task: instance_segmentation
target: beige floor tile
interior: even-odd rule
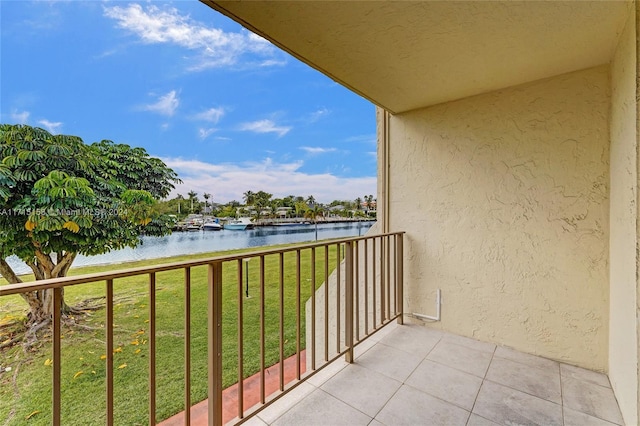
[[[562,406],[546,400],[488,381],[484,381],[472,412],[484,418],[500,424],[547,425],[563,425]]]
[[[374,417],[400,387],[403,383],[366,368],[354,364],[348,366],[331,379],[324,384],[321,389],[351,406],[368,415]]]
[[[291,409],[308,395],[317,389],[309,383],[302,383],[290,392],[259,413],[258,416],[261,420],[268,424],[272,423],[286,412]]]
[[[560,369],[562,377],[568,377],[587,382],[610,388],[611,386],[608,377],[604,374],[589,370],[566,364],[560,364]]]
[[[606,421],[569,408],[564,406],[563,410],[564,414],[564,422],[565,426],[615,426],[615,424]]]
[[[446,340],[442,340],[436,346],[428,355],[427,359],[443,364],[448,366],[474,375],[483,378],[486,373],[492,357],[491,353],[480,351],[456,344],[450,342]]]
[[[259,418],[258,416],[255,416],[250,419],[246,421],[243,425],[248,426],[267,426],[267,423],[266,423]]]
[[[443,340],[473,349],[485,352],[493,353],[496,349],[496,345],[488,342],[484,342],[474,339],[449,333],[445,333],[443,336]]]
[[[618,407],[617,401],[611,389],[601,386],[569,377],[562,377],[562,389],[564,406],[613,423],[619,424],[623,424],[622,416]]]
[[[341,358],[326,366],[322,370],[318,372],[308,379],[308,383],[314,386],[319,387],[328,380],[348,365],[350,365]]]
[[[468,411],[472,409],[483,379],[429,360],[424,360],[416,369],[406,381],[405,383],[429,394],[456,405]]]
[[[498,346],[493,356],[525,364],[534,367],[545,369],[554,369],[559,372],[559,364],[558,362],[541,357],[517,351],[506,347]]]
[[[380,340],[380,343],[399,349],[408,353],[423,357],[429,353],[439,341],[442,333],[428,329],[422,326],[416,325],[404,325],[398,327],[391,333]]]
[[[486,376],[486,379],[550,401],[558,404],[562,404],[561,393],[560,375],[555,369],[547,370],[537,368],[533,368],[527,365],[506,359],[495,357],[492,361]]]
[[[378,372],[396,380],[404,381],[422,361],[423,357],[408,353],[404,351],[379,343],[360,357],[356,359],[356,364]]]
[[[489,420],[479,416],[476,414],[472,413],[468,421],[466,426],[497,426],[498,424]]]
[[[367,425],[371,422],[372,418],[353,408],[336,398],[319,389],[317,389],[302,400],[295,406],[280,417],[272,424],[275,426],[283,426],[287,425],[298,426],[331,425],[335,426],[344,425],[350,426]]]
[[[377,420],[387,425],[431,425],[435,426],[442,425],[450,426],[465,425],[469,416],[469,412],[418,390],[410,386],[403,385],[376,417]]]

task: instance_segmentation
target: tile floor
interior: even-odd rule
[[[244,424],[251,425],[460,425],[477,426],[501,424],[506,425],[602,425],[623,424],[620,412],[606,375],[601,374],[490,344],[413,325],[398,326],[394,322],[356,347],[356,361],[350,365],[339,359]]]

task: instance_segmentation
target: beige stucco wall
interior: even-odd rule
[[[411,312],[432,314],[436,288],[443,289],[442,321],[431,326],[604,372],[608,368],[609,300],[608,269],[609,101],[609,66],[603,66],[394,116],[389,121],[389,217],[391,230],[405,230],[405,310]]]
[[[611,85],[612,89],[610,130],[611,134],[610,157],[611,168],[610,197],[610,319],[609,376],[626,423],[631,425],[638,423],[638,356],[637,289],[637,275],[638,261],[636,249],[638,242],[637,224],[638,212],[638,165],[637,152],[638,146],[636,120],[637,115],[636,98],[636,43],[635,16],[630,16],[611,65]]]

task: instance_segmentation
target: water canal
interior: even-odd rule
[[[297,224],[285,226],[268,226],[258,227],[252,230],[238,231],[227,230],[213,231],[178,232],[162,237],[142,237],[142,244],[135,248],[126,248],[95,256],[85,256],[79,255],[74,262],[73,267],[104,264],[115,264],[124,262],[192,254],[292,243],[312,242],[316,240],[316,226],[309,224]],[[375,222],[350,222],[348,223],[329,223],[317,225],[317,239],[343,238],[364,235]],[[30,272],[29,268],[17,258],[13,257],[8,259],[9,263],[17,274],[25,274]]]

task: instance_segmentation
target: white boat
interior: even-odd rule
[[[220,223],[214,222],[207,222],[203,224],[202,229],[205,231],[219,231],[223,229],[223,227]]]
[[[238,219],[233,219],[227,222],[224,226],[224,230],[239,230],[254,229],[254,224],[250,218],[243,217]]]

